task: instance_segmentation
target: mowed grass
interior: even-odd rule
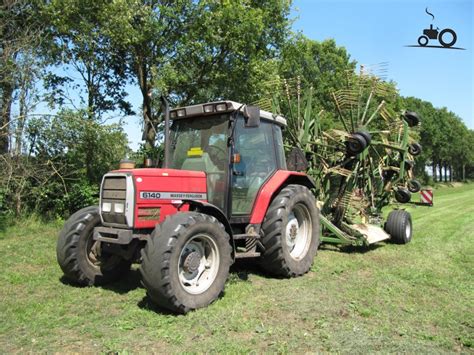
[[[473,267],[474,263],[474,184],[453,188],[443,188],[435,191],[435,207],[411,207],[415,232],[413,242],[405,246],[382,243],[370,248],[352,248],[340,249],[324,245],[320,250],[310,273],[297,279],[275,279],[262,274],[255,263],[242,262],[233,267],[224,296],[208,308],[177,316],[155,308],[147,298],[135,268],[120,281],[107,287],[78,288],[63,282],[61,271],[56,263],[55,246],[60,224],[42,224],[31,219],[20,223],[0,233],[0,352],[152,352],[307,352],[321,351],[340,352],[413,352],[434,353],[459,351],[473,353],[474,315]]]

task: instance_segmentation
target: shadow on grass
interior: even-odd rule
[[[350,245],[342,246],[337,246],[330,244],[322,244],[319,248],[320,251],[341,252],[347,254],[364,254],[375,250],[385,245],[384,243],[375,243],[377,244],[373,244],[366,246],[354,246]]]
[[[119,294],[125,294],[138,288],[143,288],[141,282],[141,278],[140,274],[138,270],[131,270],[121,278],[113,283],[97,286],[98,287],[115,292]],[[62,284],[78,288],[86,287],[88,286],[80,285],[70,280],[66,276],[62,275],[59,280]]]
[[[259,260],[256,258],[251,258],[247,259],[237,259],[231,267],[230,270],[230,274],[236,275],[238,279],[242,281],[248,281],[249,275],[252,274],[257,275],[261,277],[268,278],[274,278],[273,276],[265,272],[259,264]]]
[[[115,282],[101,286],[102,288],[113,291],[119,294],[125,294],[139,288],[144,288],[141,282],[141,276],[139,270],[135,269],[131,269],[126,275]]]
[[[160,307],[154,303],[148,295],[147,294],[144,298],[137,303],[137,304],[140,309],[148,310],[158,314],[164,315],[168,315],[176,317],[181,315],[183,314],[176,313],[169,310],[165,308]]]

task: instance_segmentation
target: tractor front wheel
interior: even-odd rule
[[[266,271],[279,276],[290,277],[299,276],[309,271],[311,267],[319,245],[319,211],[317,207],[315,198],[307,187],[299,185],[288,185],[274,198],[267,212],[262,226],[263,236],[262,243],[265,249],[261,260],[262,266]]]
[[[101,222],[99,212],[98,206],[91,206],[80,210],[71,216],[66,222],[59,235],[57,246],[57,260],[66,278],[73,282],[83,286],[102,285],[116,280],[129,270],[131,262],[124,259],[117,255],[108,254],[101,250],[101,242],[93,241],[93,235],[94,227],[99,226]]]
[[[395,210],[390,212],[390,213],[385,224],[385,231],[391,236],[391,240],[395,243],[400,244],[406,244],[410,242],[412,238],[412,226],[411,215],[407,212],[403,210]]]
[[[418,40],[419,45],[424,47],[425,46],[428,44],[429,40],[427,36],[422,35],[422,36],[419,37]]]
[[[158,305],[174,312],[183,313],[209,305],[222,294],[232,261],[231,254],[230,238],[223,225],[214,217],[204,214],[193,212],[184,212],[167,217],[164,222],[156,227],[142,252],[142,262],[140,267],[143,283],[151,300]]]

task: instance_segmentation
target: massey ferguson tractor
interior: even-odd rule
[[[304,173],[287,170],[283,145],[282,130],[286,124],[285,118],[257,108],[230,101],[223,101],[165,110],[165,152],[164,167],[135,169],[133,165],[105,174],[101,186],[99,206],[87,207],[75,213],[68,219],[60,233],[57,248],[57,259],[66,277],[74,283],[82,285],[101,285],[116,280],[126,273],[132,263],[139,262],[143,283],[151,300],[160,306],[175,312],[183,313],[211,304],[223,291],[231,264],[238,258],[259,258],[264,269],[272,274],[287,277],[301,276],[310,269],[320,243],[319,211],[313,194],[314,182]]]

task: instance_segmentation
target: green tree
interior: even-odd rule
[[[140,88],[143,104],[144,138],[148,147],[155,145],[156,129],[160,121],[159,111],[152,112],[152,89],[169,96],[174,104],[186,104],[196,101],[204,101],[222,98],[232,98],[238,100],[247,101],[258,98],[260,84],[272,77],[268,72],[268,66],[276,55],[287,34],[290,2],[281,0],[261,1],[240,0],[232,1],[203,0],[199,1],[185,0],[174,1],[154,0],[117,0],[110,3],[106,12],[108,21],[104,28],[115,47],[127,52],[128,66]]]
[[[402,100],[405,107],[420,114],[422,118],[420,130],[420,142],[423,147],[423,152],[420,157],[417,157],[417,174],[424,172],[425,166],[431,165],[433,178],[440,181],[448,181],[448,175],[451,179],[454,177],[459,180],[464,179],[464,173],[465,167],[472,163],[472,145],[470,142],[470,132],[462,121],[457,115],[445,108],[436,108],[429,102],[413,97],[407,97]]]
[[[24,157],[34,169],[40,173],[25,179],[25,185],[29,187],[26,191],[30,194],[26,199],[27,208],[41,212],[61,215],[65,213],[72,212],[87,205],[94,203],[98,196],[98,188],[103,174],[118,167],[119,161],[130,152],[126,135],[121,128],[121,124],[103,125],[89,119],[89,113],[85,110],[80,111],[62,110],[57,115],[40,117],[30,120],[27,128],[29,155]],[[93,150],[93,155],[88,154]]]
[[[12,0],[4,1],[0,4],[0,107],[1,114],[0,121],[0,154],[9,152],[12,131],[12,106],[16,96],[20,96],[20,115],[17,119],[17,134],[22,130],[26,113],[25,109],[28,92],[38,73],[36,69],[39,61],[36,50],[42,38],[43,25],[35,15],[36,5],[35,1]],[[32,63],[31,57],[36,58],[36,63]],[[21,136],[17,138],[17,143],[21,141]],[[18,145],[16,149],[22,149]]]
[[[45,45],[45,53],[49,58],[53,67],[45,78],[46,88],[52,92],[52,103],[71,103],[75,108],[86,107],[90,119],[100,119],[105,112],[119,110],[125,114],[132,114],[131,105],[126,99],[128,95],[125,89],[127,78],[124,53],[113,49],[111,45],[110,38],[104,35],[102,19],[106,14],[108,1],[82,0],[52,0],[45,5],[42,10],[43,21],[49,25],[49,40]],[[71,88],[76,96],[79,92],[80,103],[68,95]]]
[[[281,53],[281,57],[279,63],[279,73],[282,78],[292,78],[299,77],[303,86],[309,87],[313,87],[314,93],[314,105],[329,112],[335,112],[335,108],[331,94],[336,91],[345,88],[353,78],[355,71],[356,62],[352,60],[344,47],[339,47],[333,39],[331,39],[320,42],[310,39],[301,34],[296,34],[284,44]]]

